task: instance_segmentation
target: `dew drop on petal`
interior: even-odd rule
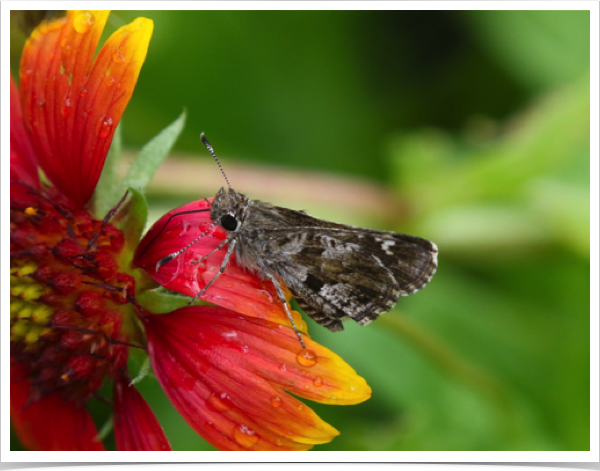
[[[224,412],[228,410],[232,407],[230,400],[227,394],[225,393],[218,394],[212,393],[206,401],[207,406],[212,409],[218,412]]]
[[[111,117],[106,114],[103,114],[98,122],[97,131],[99,138],[105,138],[109,135],[112,130],[113,126],[113,121]]]
[[[296,358],[299,364],[306,367],[310,367],[314,366],[317,362],[317,358],[314,352],[308,349],[304,348],[299,353]]]
[[[76,32],[83,34],[87,33],[91,28],[94,23],[95,19],[92,13],[86,11],[79,14],[75,17],[73,22],[73,26]]]
[[[323,378],[319,376],[318,376],[313,379],[313,384],[315,387],[319,387],[323,385]]]
[[[254,430],[250,429],[244,425],[239,425],[234,428],[233,433],[233,437],[237,443],[241,446],[245,448],[250,448],[256,444],[259,439]]]
[[[115,78],[110,75],[106,75],[104,79],[104,83],[107,88],[108,88],[112,87],[115,83],[116,82]]]
[[[88,92],[87,89],[83,88],[81,88],[79,93],[80,95],[80,97],[84,97]]]
[[[93,109],[92,107],[88,107],[86,110],[86,111],[88,114],[92,114],[93,113]]]
[[[33,71],[32,69],[27,69],[25,70],[21,70],[19,74],[20,80],[20,82],[24,84],[30,81]]]
[[[278,396],[273,396],[270,401],[272,406],[276,408],[279,408],[282,404],[282,399]]]
[[[115,46],[112,51],[112,58],[113,62],[118,63],[124,63],[126,59],[122,49],[121,50],[120,46]]]
[[[122,85],[121,82],[118,82],[117,86],[117,90],[120,90]]]
[[[297,410],[300,411],[302,411],[304,409],[304,405],[302,404],[301,404],[297,406]]]
[[[205,427],[203,428],[210,430],[216,430],[216,427],[214,423],[210,421],[205,423]]]
[[[72,102],[68,95],[66,95],[61,104],[61,112],[64,117],[68,117],[72,112]]]

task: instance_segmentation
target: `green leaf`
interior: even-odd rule
[[[93,204],[97,218],[103,218],[111,208],[115,206],[124,193],[124,188],[119,183],[118,166],[120,161],[122,145],[122,121],[114,132],[113,140],[105,161],[101,176],[97,184],[93,197]]]
[[[156,314],[165,314],[188,305],[191,298],[183,295],[167,291],[161,288],[153,290],[146,290],[139,294],[137,298],[139,303],[144,307]],[[206,303],[197,300],[193,305],[201,305]]]
[[[164,159],[165,159],[182,131],[186,120],[186,113],[185,109],[180,116],[170,125],[143,147],[129,168],[123,183],[125,187],[130,187],[138,190],[143,191]]]
[[[113,417],[112,414],[104,424],[98,433],[95,439],[96,441],[101,442],[106,438],[113,429]]]
[[[126,211],[126,216],[122,220],[118,222],[118,228],[124,232],[127,243],[135,249],[146,224],[148,213],[147,202],[145,196],[139,191],[134,188],[128,188],[127,190],[129,193]]]
[[[147,376],[148,376],[150,369],[150,356],[146,355],[140,367],[139,368],[137,375],[130,381],[130,386],[138,383]]]

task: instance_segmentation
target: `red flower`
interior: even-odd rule
[[[96,428],[84,405],[96,394],[106,377],[121,379],[126,373],[129,341],[138,341],[131,298],[135,293],[135,279],[128,266],[125,235],[107,220],[99,221],[84,207],[94,191],[116,126],[131,95],[145,57],[153,26],[150,20],[141,18],[115,32],[103,46],[92,65],[93,55],[109,12],[69,12],[67,17],[43,24],[35,30],[24,47],[20,72],[20,94],[11,78],[11,418],[23,445],[32,449],[63,450],[102,450],[104,445],[96,439]],[[147,429],[134,408],[119,415],[137,424],[137,434],[144,433]],[[54,185],[39,184],[37,165]],[[156,420],[153,426],[155,434],[163,434]]]
[[[178,411],[198,433],[219,449],[297,450],[330,441],[338,432],[290,394],[329,404],[354,404],[369,398],[370,390],[362,378],[333,353],[309,339],[299,313],[294,313],[296,325],[304,334],[307,349],[302,349],[271,283],[263,281],[237,267],[232,257],[226,271],[203,297],[218,306],[193,306],[158,315],[152,300],[160,296],[145,270],[159,283],[194,297],[223,261],[224,251],[218,251],[201,264],[189,263],[216,248],[225,235],[213,227],[202,240],[156,271],[157,262],[190,242],[212,225],[208,210],[172,217],[170,212],[153,227],[136,250],[140,233],[127,229],[140,217],[135,212],[134,197],[126,198],[103,219],[99,219],[90,203],[115,129],[134,88],[153,29],[152,21],[141,18],[113,33],[92,61],[108,12],[68,12],[67,17],[38,26],[24,48],[20,73],[20,92],[11,81],[11,420],[23,446],[33,449],[70,450],[103,450],[86,405],[108,378],[113,380],[114,431],[118,450],[167,450],[171,448],[151,408],[130,383],[127,365],[130,348],[146,349],[157,378]],[[205,210],[211,203],[206,200],[186,207]],[[39,168],[50,181],[38,177]]]
[[[152,278],[166,288],[193,297],[216,275],[220,268],[227,249],[218,251],[200,263],[193,263],[212,252],[226,237],[226,232],[219,226],[214,225],[209,213],[211,198],[187,204],[164,215],[153,225],[141,241],[135,254],[134,263],[138,266],[145,269]],[[202,297],[204,300],[235,311],[274,322],[286,324],[289,322],[283,305],[277,301],[277,295],[272,282],[262,280],[239,267],[235,263],[235,254],[232,254],[226,270],[212,285]],[[192,243],[192,245],[170,261],[158,268],[158,261]],[[301,332],[306,332],[306,326],[299,314],[293,311],[294,321]],[[292,296],[288,292],[288,299]]]

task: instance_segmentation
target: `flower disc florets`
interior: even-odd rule
[[[128,301],[134,293],[134,281],[132,276],[124,272],[119,261],[124,245],[124,234],[106,221],[94,220],[86,210],[72,210],[65,204],[58,201],[58,194],[44,194],[44,190],[22,188],[26,191],[26,198],[13,198],[11,208],[11,350],[12,362],[26,366],[32,386],[30,400],[35,400],[57,391],[62,391],[67,400],[82,404],[99,389],[106,376],[114,377],[116,371],[125,369],[127,360],[127,343],[134,328],[132,306]]]

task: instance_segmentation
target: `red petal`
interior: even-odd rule
[[[62,399],[60,393],[56,393],[26,405],[30,392],[29,380],[23,379],[21,373],[22,369],[12,366],[11,373],[11,421],[22,445],[30,450],[71,451],[104,451],[102,442],[96,441],[97,431],[89,413],[85,408],[66,403]]]
[[[38,187],[39,183],[37,169],[37,159],[29,136],[24,126],[21,105],[18,90],[11,74],[10,81],[10,174],[11,181],[21,181],[33,187]]]
[[[171,401],[189,424],[210,443],[222,450],[308,450],[313,444],[329,442],[339,432],[320,419],[312,410],[285,392],[331,404],[354,404],[370,398],[370,389],[362,378],[335,354],[309,339],[305,340],[308,352],[303,351],[292,329],[257,318],[241,316],[237,313],[214,306],[192,306],[164,315],[150,315],[146,320],[149,350],[155,374]]]
[[[41,166],[52,182],[78,207],[82,207],[91,197],[99,177],[115,130],[132,93],[145,57],[153,26],[150,20],[140,18],[116,31],[107,41],[92,64],[93,56],[108,15],[107,11],[73,11],[65,18],[43,23],[32,34],[25,46],[21,60],[20,83],[25,121],[30,128]]]
[[[127,380],[122,377],[114,381],[114,432],[118,451],[172,451],[163,430],[151,409],[135,387],[129,385]]]
[[[212,228],[209,233],[172,260],[157,269],[157,264],[160,260],[190,244],[213,225],[209,210],[211,198],[187,204],[166,214],[154,224],[139,244],[134,260],[136,266],[144,268],[152,278],[166,288],[193,297],[217,274],[227,251],[227,246],[212,255],[206,260],[197,264],[192,263],[214,250],[226,237],[226,231],[218,226]],[[223,274],[214,282],[201,299],[247,315],[289,325],[289,321],[284,307],[277,296],[274,286],[270,281],[265,281],[237,266],[233,253]],[[293,310],[294,321],[299,330],[306,332],[306,325],[299,314]]]

